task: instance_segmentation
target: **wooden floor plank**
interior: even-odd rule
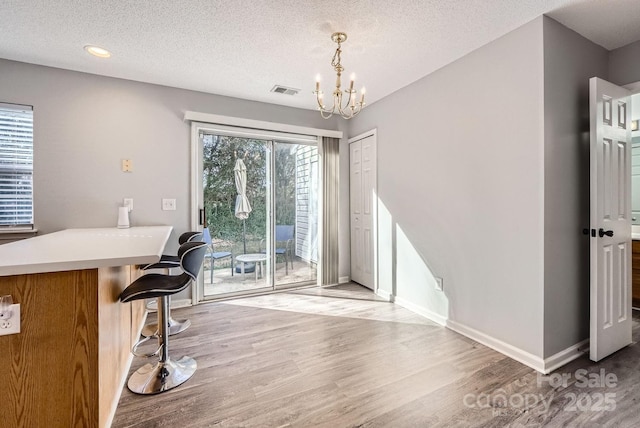
[[[597,364],[583,357],[557,371],[573,378],[564,386],[551,386],[548,380],[527,367],[467,338],[431,322],[405,309],[380,299],[368,290],[353,283],[338,287],[301,290],[208,304],[173,311],[174,317],[192,319],[192,328],[170,339],[170,354],[176,358],[186,354],[198,360],[198,370],[192,379],[174,390],[155,396],[138,396],[124,389],[112,427],[316,427],[482,427],[593,426],[632,427],[640,425],[637,409],[640,398],[640,349],[634,344]],[[567,407],[572,394],[585,394],[593,399],[604,393],[614,394],[616,409],[611,411],[572,411]],[[590,375],[602,369],[619,377],[614,387],[581,387],[574,376],[580,368]],[[640,338],[638,318],[634,314],[634,341]],[[144,359],[135,358],[132,371],[143,365]],[[521,405],[517,402],[518,397],[538,400]],[[500,402],[501,395],[515,401]]]

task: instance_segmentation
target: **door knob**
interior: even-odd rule
[[[609,237],[613,237],[614,235],[614,234],[613,230],[608,230],[606,231],[602,228],[600,228],[598,233],[600,237],[604,237],[605,235]]]

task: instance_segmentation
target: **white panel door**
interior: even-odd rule
[[[361,140],[350,144],[350,214],[351,248],[351,279],[356,282],[362,283],[363,273],[363,252],[362,211],[362,204],[363,198],[362,193],[362,147]]]
[[[629,91],[598,78],[591,78],[590,83],[590,121],[591,125],[590,146],[590,289],[590,358],[596,362],[630,344],[632,339],[631,266],[631,137],[630,126],[631,108]]]
[[[370,136],[360,140],[350,143],[350,181],[351,225],[351,279],[371,289],[374,289],[375,255],[375,223],[376,195],[376,152],[375,137]]]
[[[374,137],[371,136],[361,140],[362,148],[362,158],[361,162],[362,168],[362,229],[363,237],[362,280],[361,284],[371,289],[374,289],[374,215],[376,192],[376,149]]]

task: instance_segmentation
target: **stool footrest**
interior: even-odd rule
[[[191,325],[191,321],[189,319],[181,320],[176,320],[170,317],[169,318],[169,336],[174,335],[182,332],[186,330]],[[146,337],[159,335],[158,323],[152,323],[144,326],[142,330],[141,334]]]
[[[147,358],[159,355],[159,354],[162,349],[163,345],[161,342],[161,339],[157,334],[145,337],[144,337],[134,344],[131,350],[132,354],[138,357],[145,357]],[[142,345],[152,339],[152,338],[156,338],[158,345],[156,350],[150,353],[144,353],[138,351],[138,346]]]

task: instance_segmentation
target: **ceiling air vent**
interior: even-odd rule
[[[295,95],[299,93],[301,91],[298,89],[292,88],[280,85],[275,85],[271,90],[271,92],[283,94],[288,95]]]

